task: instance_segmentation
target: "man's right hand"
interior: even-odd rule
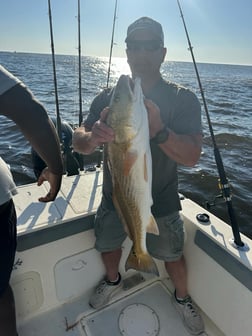
[[[113,129],[106,124],[106,119],[109,111],[109,107],[105,107],[107,108],[104,108],[100,115],[100,119],[94,123],[93,127],[92,128],[92,140],[97,142],[99,144],[97,145],[102,145],[105,143],[106,143],[110,142],[114,140],[114,133]]]
[[[72,141],[73,149],[77,152],[85,154],[89,154],[93,152],[95,148],[104,144],[110,142],[114,140],[114,131],[105,123],[109,109],[107,106],[100,114],[100,119],[95,122],[91,130],[87,130],[83,126],[76,129],[73,134]]]

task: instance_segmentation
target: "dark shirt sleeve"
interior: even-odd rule
[[[175,111],[171,127],[176,133],[181,134],[197,134],[202,132],[201,121],[201,109],[199,101],[195,94],[191,91],[187,89],[183,88],[179,88],[177,93],[177,97],[175,103]]]
[[[197,134],[202,132],[201,123],[201,108],[200,103],[197,97],[193,92],[186,88],[177,84],[170,82],[161,79],[154,89],[145,97],[154,101],[158,105],[160,109],[161,117],[164,123],[177,134]]]
[[[84,121],[84,125],[86,129],[86,130],[90,131],[91,130],[94,123],[100,118],[100,114],[103,109],[108,106],[110,101],[111,95],[112,90],[110,88],[108,89],[104,89],[101,93],[96,96],[91,104],[89,112],[85,120]]]

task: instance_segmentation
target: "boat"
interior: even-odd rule
[[[94,309],[89,306],[89,299],[95,286],[104,276],[105,270],[99,254],[94,247],[95,239],[93,224],[97,208],[101,202],[103,174],[100,150],[98,148],[99,161],[96,166],[90,166],[80,170],[78,174],[64,174],[61,189],[55,201],[51,203],[39,203],[38,198],[47,193],[50,187],[46,183],[39,187],[34,183],[18,186],[18,194],[13,197],[17,213],[17,251],[10,283],[13,289],[15,298],[18,334],[20,336],[151,336],[185,336],[189,335],[179,315],[171,303],[174,288],[162,262],[155,260],[160,275],[148,274],[133,270],[125,271],[124,265],[132,244],[129,238],[124,241],[122,257],[119,270],[123,280],[122,289],[102,308]],[[205,331],[201,336],[249,336],[252,332],[252,240],[242,234],[237,233],[243,244],[237,244],[237,234],[232,227],[190,199],[180,195],[182,208],[181,215],[184,221],[186,234],[184,253],[188,270],[188,286],[189,292],[201,312],[205,325]]]
[[[34,183],[18,187],[18,193],[14,198],[18,220],[17,230],[18,234],[17,250],[11,282],[15,297],[18,331],[19,336],[61,336],[65,335],[84,336],[141,336],[145,335],[172,336],[182,336],[189,335],[171,302],[171,296],[174,290],[172,283],[164,268],[163,264],[156,260],[159,272],[159,276],[142,273],[132,270],[125,272],[124,265],[131,246],[131,241],[127,238],[124,243],[120,270],[123,280],[123,288],[105,307],[95,310],[89,306],[88,302],[95,285],[104,277],[104,268],[99,254],[94,247],[95,238],[93,228],[93,220],[101,198],[102,188],[102,165],[92,171],[84,170],[78,175],[69,176],[64,175],[61,189],[55,201],[45,204],[37,201],[40,196],[46,193],[48,185],[38,186]],[[219,336],[252,335],[252,241],[241,233],[244,248],[237,248],[234,243],[231,227],[199,205],[181,195],[182,211],[187,234],[184,253],[188,267],[188,278],[189,292],[201,311],[206,327],[204,335]]]

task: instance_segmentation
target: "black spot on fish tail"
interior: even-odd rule
[[[159,274],[157,266],[153,259],[148,253],[144,253],[138,254],[135,252],[133,248],[132,248],[127,259],[125,266],[125,270],[134,269],[138,271],[149,273],[152,273],[158,276],[159,276]]]

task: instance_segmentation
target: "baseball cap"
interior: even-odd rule
[[[131,24],[129,26],[127,30],[127,36],[125,40],[125,42],[128,42],[129,41],[131,36],[135,31],[140,30],[147,30],[151,32],[156,35],[156,36],[164,45],[164,37],[163,30],[161,24],[154,20],[148,17],[141,17]]]

